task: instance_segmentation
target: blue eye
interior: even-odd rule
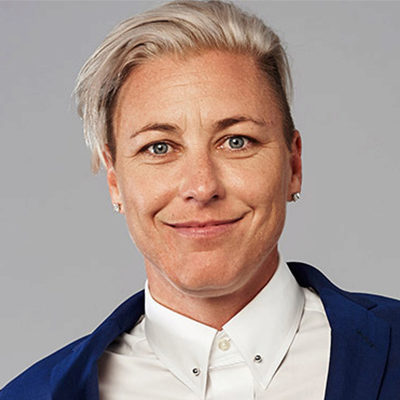
[[[232,136],[234,137],[230,137],[228,141],[229,145],[232,149],[240,149],[245,146],[245,138],[241,136]]]
[[[167,153],[169,149],[169,145],[167,143],[163,142],[153,143],[149,148],[150,152],[154,154],[159,155],[165,154]]]

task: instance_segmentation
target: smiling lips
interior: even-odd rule
[[[213,220],[201,222],[202,221],[189,221],[181,223],[167,224],[177,232],[185,236],[196,237],[205,237],[217,235],[225,232],[230,229],[239,221],[244,217],[242,216],[234,219],[224,220]]]

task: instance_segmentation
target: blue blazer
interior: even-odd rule
[[[334,285],[318,270],[305,263],[287,263],[300,286],[314,288],[321,298],[324,305],[331,328],[331,351],[325,400],[400,400],[400,301],[375,295],[348,292],[340,289]],[[96,361],[112,341],[123,332],[131,329],[144,311],[144,296],[143,291],[134,295],[122,304],[92,333],[70,344],[33,365],[3,388],[0,392],[0,400],[99,400]]]

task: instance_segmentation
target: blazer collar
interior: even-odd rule
[[[306,287],[311,287],[317,291],[324,305],[331,328],[331,346],[328,378],[325,396],[325,400],[345,399],[360,400],[377,400],[385,368],[389,350],[391,328],[387,322],[377,317],[371,311],[377,304],[368,298],[346,292],[333,285],[323,274],[313,267],[300,263],[288,263],[289,267],[301,286]]]
[[[347,399],[358,400],[377,400],[388,354],[390,339],[390,327],[387,322],[375,316],[371,311],[377,304],[365,297],[358,297],[340,289],[331,283],[323,274],[313,267],[302,263],[287,263],[299,284],[304,287],[312,287],[319,295],[324,305],[331,328],[331,349],[329,369],[325,400]],[[144,311],[144,295],[143,290],[124,302],[91,334],[86,337],[75,346],[70,354],[52,369],[50,388],[54,400],[98,400],[97,360],[112,341],[122,333],[131,329]]]
[[[132,329],[136,322],[144,312],[144,291],[141,291],[129,298],[116,309],[94,332],[87,336],[74,347],[69,355],[60,362],[54,366],[51,375],[50,386],[51,398],[55,400],[99,400],[98,387],[97,361],[108,346],[114,339],[124,332]]]

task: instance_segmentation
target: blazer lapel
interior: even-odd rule
[[[387,322],[375,316],[372,312],[335,291],[325,288],[320,294],[326,310],[331,327],[331,350],[328,379],[325,400],[341,399],[362,400],[378,400],[379,391],[385,368],[389,349],[390,337],[390,327]]]
[[[121,305],[91,334],[86,337],[75,346],[67,357],[53,367],[50,384],[51,400],[99,400],[97,361],[108,346],[113,341],[122,333],[131,329],[139,318],[144,312],[144,295],[142,291],[128,299]]]
[[[331,283],[323,274],[313,267],[300,263],[289,263],[289,267],[301,286],[314,288],[319,294],[324,305],[331,328],[331,345],[329,369],[325,400],[377,400],[387,360],[390,344],[390,325],[378,317],[371,311],[377,304],[365,297],[352,295],[340,289]]]

